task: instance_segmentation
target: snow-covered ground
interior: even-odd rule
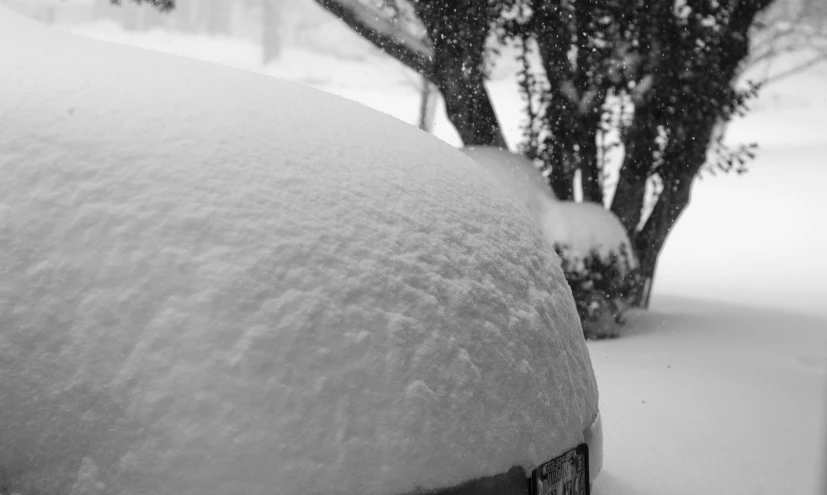
[[[630,316],[628,334],[619,340],[590,343],[590,349],[598,376],[604,420],[606,464],[594,491],[600,495],[649,494],[825,494],[817,489],[818,473],[823,467],[824,423],[825,321],[780,310],[662,296],[652,313]]]
[[[827,180],[827,135],[822,122],[827,106],[827,72],[821,70],[767,87],[749,117],[730,126],[732,141],[758,141],[762,147],[747,175],[709,177],[697,183],[691,204],[667,243],[661,258],[651,312],[632,314],[624,338],[589,344],[600,387],[605,434],[605,467],[593,490],[598,495],[649,494],[826,494],[827,486],[818,484],[827,464],[827,287],[827,225],[821,192]],[[416,122],[418,103],[417,78],[398,64],[366,48],[362,58],[348,61],[300,48],[288,47],[280,63],[261,68],[257,46],[246,41],[177,35],[163,32],[128,33],[106,23],[67,27],[78,34],[217,62],[302,82],[363,103],[409,122]],[[519,133],[519,100],[509,80],[498,80],[489,85],[508,138],[513,145]],[[441,115],[434,133],[456,145],[459,139]]]

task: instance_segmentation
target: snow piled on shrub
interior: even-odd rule
[[[580,203],[558,200],[540,171],[531,160],[521,155],[498,147],[486,146],[464,147],[464,152],[471,157],[488,172],[488,178],[506,190],[526,207],[541,229],[550,245],[560,244],[566,246],[566,250],[571,256],[582,258],[589,256],[595,249],[604,257],[625,250],[629,253],[633,253],[628,237],[623,227],[615,215],[594,203]]]
[[[630,268],[637,265],[631,244],[623,226],[615,215],[598,204],[587,202],[579,203],[567,201],[559,201],[542,210],[540,227],[549,243],[562,245],[573,259],[582,259],[590,255],[595,251],[605,260],[613,254],[628,253]]]

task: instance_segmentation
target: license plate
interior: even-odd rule
[[[588,464],[588,446],[584,443],[577,447],[550,461],[543,464],[532,471],[531,482],[531,495],[590,495]]]

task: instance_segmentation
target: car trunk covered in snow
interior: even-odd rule
[[[50,30],[0,8],[0,459],[0,483],[11,493],[227,494],[318,493],[394,494],[450,486],[517,468],[527,471],[580,443],[597,412],[597,388],[574,305],[556,257],[514,201],[474,172],[474,163],[444,143],[401,122],[318,91],[226,68],[78,38]]]

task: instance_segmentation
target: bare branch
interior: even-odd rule
[[[755,68],[759,68],[763,74],[761,78],[763,83],[774,82],[807,70],[827,59],[827,10],[821,0],[803,0],[799,1],[779,0],[769,9],[759,16],[759,20],[754,26],[751,45],[751,53],[741,71],[741,75]],[[791,63],[790,54],[805,57],[807,61]],[[772,73],[777,61],[784,64],[777,73]]]
[[[766,77],[763,82],[765,84],[772,82],[776,82],[780,80],[803,72],[819,64],[827,62],[827,53],[823,54],[820,54],[804,62],[795,65],[785,70],[773,75]]]

